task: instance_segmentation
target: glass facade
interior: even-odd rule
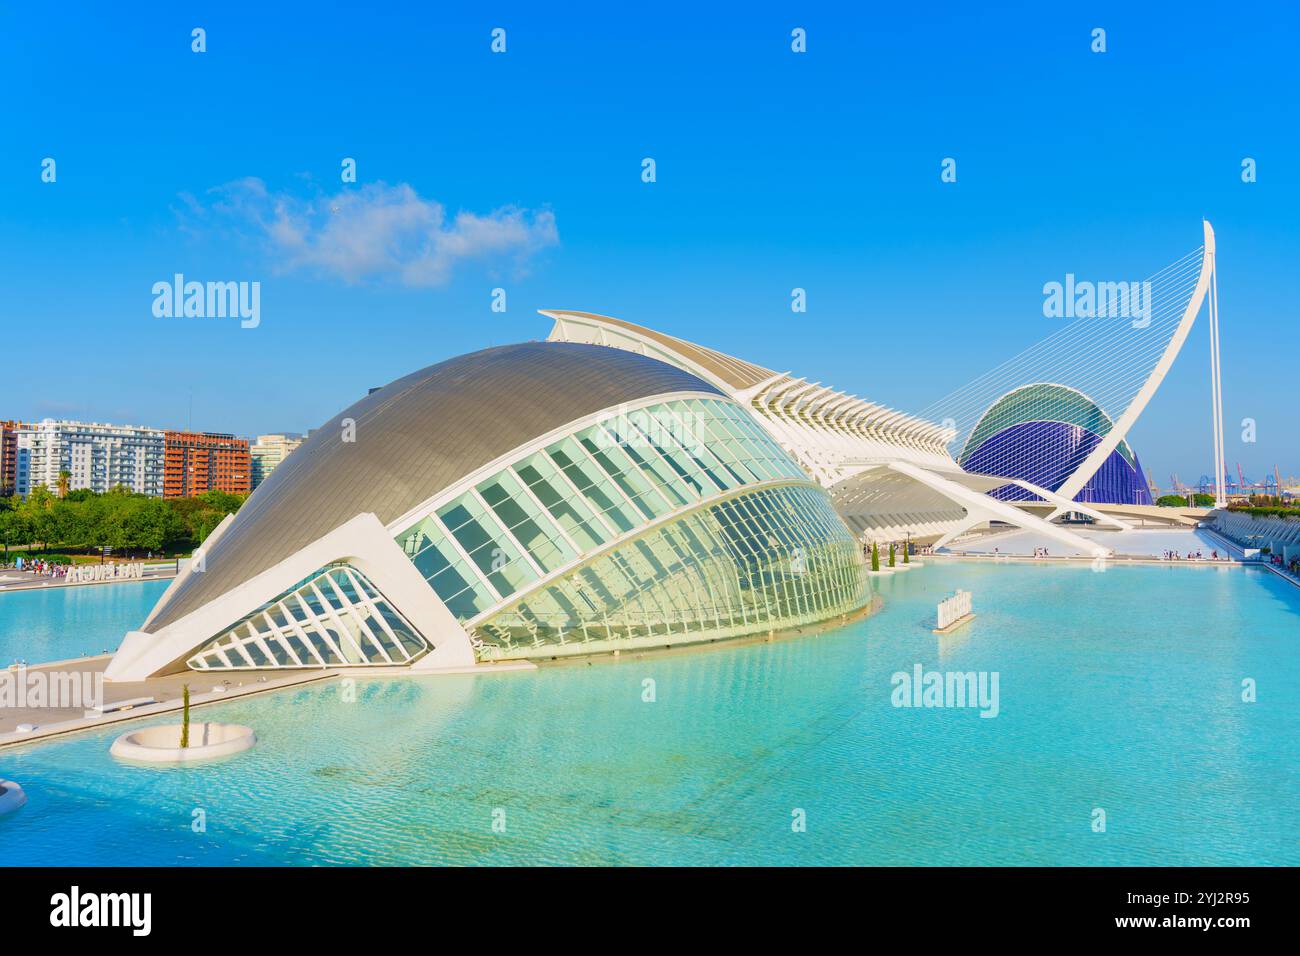
[[[858,544],[835,513],[825,493],[814,486],[788,485],[769,487],[720,500],[653,529],[596,558],[486,618],[470,634],[479,660],[592,653],[642,646],[656,646],[761,633],[815,622],[859,609],[870,599],[870,587]]]
[[[398,535],[397,542],[445,604],[461,622],[471,621],[542,578],[665,515],[760,482],[808,480],[801,468],[761,430],[744,409],[723,399],[683,399],[620,412],[516,460]]]
[[[422,655],[429,647],[412,626],[391,606],[360,571],[345,564],[337,564],[321,570],[266,604],[202,647],[187,662],[191,669],[204,671],[249,669],[405,665]]]

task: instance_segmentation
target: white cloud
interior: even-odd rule
[[[246,178],[213,189],[208,204],[182,195],[186,207],[180,214],[190,229],[193,221],[230,227],[264,245],[280,268],[330,274],[351,283],[386,278],[415,288],[446,284],[459,263],[476,259],[495,264],[505,261],[520,270],[536,252],[559,243],[555,220],[550,210],[532,211],[509,206],[483,214],[460,212],[450,219],[441,203],[420,197],[410,185],[375,183],[329,196],[305,198],[269,191],[262,179]]]

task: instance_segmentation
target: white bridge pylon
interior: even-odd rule
[[[1096,295],[1091,306],[1081,305],[1073,319],[1007,361],[926,407],[920,415],[950,425],[954,432],[953,447],[966,451],[978,437],[976,430],[985,415],[1000,400],[1034,382],[1055,386],[1086,398],[1104,417],[1104,428],[1091,428],[1099,439],[1094,446],[1081,445],[1065,460],[1052,462],[1065,475],[1056,492],[1070,503],[1085,489],[1116,450],[1131,459],[1127,436],[1169,371],[1210,293],[1212,334],[1217,316],[1213,294],[1215,238],[1210,222],[1203,221],[1203,245],[1138,282],[1087,282]],[[1049,420],[1059,410],[1059,389],[1046,388],[1017,413],[1021,421]],[[999,453],[1009,461],[1028,452],[1034,439],[1028,435]],[[976,469],[991,474],[1000,473],[996,462],[986,462]],[[1212,336],[1212,359],[1217,370],[1217,345]],[[964,453],[957,461],[967,467]],[[1217,371],[1211,380],[1217,390]],[[1216,421],[1219,399],[1215,395]]]
[[[1059,488],[1058,494],[1072,500],[1093,476],[1128,433],[1164,379],[1181,349],[1204,302],[1214,272],[1215,236],[1211,223],[1203,220],[1204,242],[1200,272],[1195,287],[1177,327],[1148,377],[1111,428],[1085,460]],[[1212,321],[1212,338],[1218,327],[1213,316]],[[1212,347],[1217,358],[1217,340]],[[1216,376],[1215,395],[1217,407],[1217,380]]]

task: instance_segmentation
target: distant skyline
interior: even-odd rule
[[[1032,3],[951,11],[756,5],[736,13],[662,3],[653,14],[580,5],[552,15],[519,3],[461,10],[349,8],[335,16],[242,4],[185,8],[153,4],[127,33],[115,10],[74,3],[65,18],[22,7],[0,10],[0,68],[10,92],[0,164],[5,388],[0,419],[72,418],[172,428],[192,428],[248,436],[311,430],[379,384],[460,353],[548,334],[539,307],[607,313],[914,413],[1060,327],[1043,314],[1043,285],[1072,275],[1101,280],[1141,279],[1199,246],[1203,216],[1217,229],[1227,461],[1230,475],[1300,474],[1292,379],[1300,317],[1294,290],[1300,247],[1294,38],[1300,17],[1290,4],[1135,9],[1120,3],[1058,9]],[[1211,469],[1208,345],[1203,314],[1167,380],[1129,436],[1150,478],[1167,487],[1172,471],[1190,485]],[[196,281],[260,283],[260,321],[154,316],[152,287],[179,274]],[[790,311],[793,288],[806,289],[807,313]],[[806,30],[807,53],[791,51],[793,28]],[[957,182],[941,182],[941,162],[956,159]],[[1106,30],[1106,53],[1091,52],[1093,29]],[[492,53],[493,28],[505,29],[506,53]],[[506,290],[507,312],[491,311],[495,288]],[[1242,182],[1244,159],[1254,160],[1258,182]],[[654,158],[656,182],[641,181],[645,158]],[[206,52],[192,52],[194,28],[203,28]],[[1244,420],[1253,419],[1256,442],[1243,442]]]

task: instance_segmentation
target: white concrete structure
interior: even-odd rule
[[[27,803],[27,797],[22,787],[15,781],[0,779],[0,816],[4,816],[19,809]]]
[[[70,472],[69,490],[86,489],[102,494],[117,485],[124,485],[135,493],[162,497],[164,484],[165,432],[159,429],[65,420],[46,419],[20,429],[18,433],[18,494],[25,497],[37,486],[43,485],[53,493],[57,490],[61,471]]]
[[[489,349],[421,370],[371,393],[318,429],[212,534],[137,631],[128,634],[105,672],[109,681],[133,681],[186,669],[206,671],[345,667],[456,671],[494,662],[620,651],[775,632],[859,613],[873,604],[861,543],[925,536],[939,546],[992,521],[1031,530],[1086,555],[1109,550],[988,492],[1014,487],[1061,512],[1081,512],[1122,531],[1126,522],[1071,499],[1120,443],[1176,356],[1204,296],[1214,236],[1206,223],[1207,246],[1158,274],[1161,292],[1144,325],[1112,332],[1114,350],[1132,350],[1119,385],[1104,362],[1089,371],[1098,385],[1068,392],[1099,397],[1105,423],[1059,492],[1017,477],[963,470],[948,452],[964,426],[947,427],[618,319],[581,312],[544,310],[555,323],[547,341]],[[961,397],[974,411],[966,435],[989,406],[981,388]],[[1014,362],[991,379],[995,399],[1018,374]],[[1038,350],[1059,361],[1059,342]]]
[[[1203,245],[1134,286],[1146,288],[1146,304],[1141,315],[1101,314],[1083,314],[996,368],[932,404],[923,413],[955,424],[955,446],[964,448],[986,414],[1000,400],[1031,383],[1049,383],[1037,398],[1039,414],[1023,414],[1025,419],[1046,419],[1062,388],[1085,398],[1103,414],[1099,442],[1079,444],[1077,456],[1065,462],[1067,475],[1054,488],[1064,502],[1048,516],[1048,521],[1078,507],[1074,500],[1118,448],[1123,448],[1130,430],[1160,386],[1184,344],[1212,286],[1215,269],[1215,234],[1209,222],[1203,222]],[[1221,455],[1221,418],[1217,368],[1217,307],[1211,297],[1212,394],[1214,406],[1215,454]]]
[[[1208,516],[1205,525],[1241,548],[1269,548],[1272,555],[1283,556],[1286,562],[1300,550],[1300,519],[1273,515],[1254,515],[1247,512],[1216,510]]]
[[[937,628],[942,631],[957,621],[973,613],[973,605],[971,591],[957,590],[954,595],[941,601],[937,606]]]
[[[1068,531],[982,493],[1009,483],[1007,478],[966,474],[946,450],[954,430],[784,373],[779,373],[665,334],[610,317],[581,312],[543,310],[555,323],[549,340],[596,344],[635,352],[674,364],[704,379],[751,409],[760,425],[828,491],[842,520],[864,541],[891,541],[907,537],[939,536],[938,547],[975,526],[998,520],[1039,532],[1087,553],[1104,550]],[[1038,488],[1035,492],[1072,510],[1088,511],[1110,526],[1123,527],[1122,523]]]
[[[75,565],[69,567],[65,579],[68,584],[77,584],[113,580],[143,579],[144,562],[115,562],[105,564]]]
[[[182,724],[172,724],[149,727],[129,732],[118,737],[111,746],[110,754],[119,759],[150,764],[181,764],[205,761],[228,756],[247,750],[255,745],[257,738],[252,728],[242,725],[211,722],[191,722],[187,747],[181,747]]]
[[[169,587],[139,630],[128,633],[105,671],[105,680],[127,682],[182,671],[349,668],[458,672],[485,664],[655,647],[770,633],[864,612],[872,594],[859,544],[837,515],[830,498],[743,408],[709,383],[673,365],[626,352],[573,343],[525,343],[454,358],[376,390],[319,429],[254,492],[239,512],[223,521]]]

